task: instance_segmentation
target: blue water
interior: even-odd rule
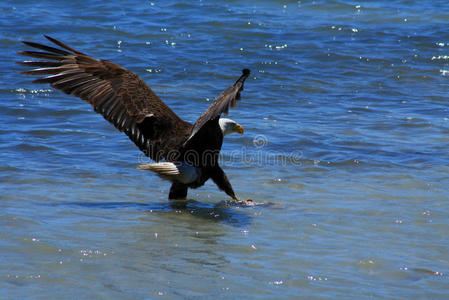
[[[449,297],[449,211],[448,207],[449,161],[449,1],[388,1],[366,2],[334,1],[92,1],[3,1],[0,5],[1,78],[0,85],[0,290],[2,299],[52,299],[255,298],[375,298],[416,299]],[[20,40],[46,42],[42,34],[53,36],[94,57],[112,60],[140,75],[156,93],[186,121],[194,122],[211,101],[239,76],[242,68],[252,69],[239,105],[229,116],[244,126],[246,134],[226,136],[221,163],[239,196],[265,203],[255,207],[240,207],[227,204],[227,196],[210,183],[200,189],[190,191],[188,209],[172,208],[167,201],[169,185],[155,176],[135,169],[145,159],[133,144],[82,101],[42,85],[31,84],[32,78],[18,74],[25,69],[13,63],[21,59],[15,52],[25,49]]]

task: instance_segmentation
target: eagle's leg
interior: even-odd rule
[[[216,166],[211,178],[218,187],[221,191],[222,190],[228,195],[235,201],[239,203],[242,203],[251,205],[253,200],[249,199],[245,200],[241,200],[237,198],[234,192],[231,184],[223,170],[218,166]]]
[[[187,197],[187,193],[188,189],[187,185],[181,183],[173,182],[171,187],[170,190],[168,198],[170,200],[183,200]]]

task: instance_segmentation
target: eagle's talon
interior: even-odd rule
[[[252,199],[249,198],[245,200],[240,199],[238,198],[234,198],[234,201],[238,204],[240,204],[248,206],[252,206],[256,205],[256,201],[255,203]]]

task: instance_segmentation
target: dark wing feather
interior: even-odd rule
[[[126,133],[131,140],[148,156],[157,161],[165,157],[166,153],[171,150],[175,150],[182,145],[192,128],[190,124],[181,120],[137,75],[114,63],[104,60],[97,59],[82,53],[50,37],[44,36],[49,40],[63,49],[59,49],[31,42],[23,42],[27,45],[45,51],[23,51],[18,54],[30,57],[47,60],[19,62],[19,64],[38,68],[23,72],[25,74],[48,76],[35,80],[36,83],[49,83],[53,87],[61,90],[66,93],[77,96],[91,104],[96,112],[101,114],[119,130]]]
[[[220,117],[221,114],[227,115],[229,107],[234,108],[236,107],[236,103],[240,98],[240,92],[243,91],[245,79],[250,75],[250,69],[244,69],[240,78],[231,86],[224,91],[209,107],[198,119],[193,126],[192,131],[188,139],[184,144],[186,145],[188,141],[192,139],[200,130],[206,123],[210,121]]]

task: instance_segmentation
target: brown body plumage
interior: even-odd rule
[[[49,83],[52,87],[81,98],[91,104],[96,112],[101,114],[120,131],[125,133],[144,153],[156,162],[161,160],[193,166],[199,175],[194,182],[184,183],[173,180],[169,195],[170,199],[186,198],[188,188],[196,188],[203,185],[208,179],[212,179],[220,189],[236,200],[232,187],[223,171],[218,164],[218,157],[223,141],[223,134],[219,125],[220,114],[227,114],[229,107],[234,108],[242,90],[245,79],[249,76],[249,70],[245,69],[241,77],[231,86],[221,94],[193,125],[184,121],[169,108],[137,75],[118,65],[109,61],[96,59],[72,48],[50,37],[44,36],[50,41],[57,45],[62,49],[47,46],[31,42],[22,42],[27,45],[45,51],[23,51],[18,54],[44,60],[36,61],[25,61],[20,64],[37,68],[22,73],[34,75],[48,75],[33,82],[40,83]]]

